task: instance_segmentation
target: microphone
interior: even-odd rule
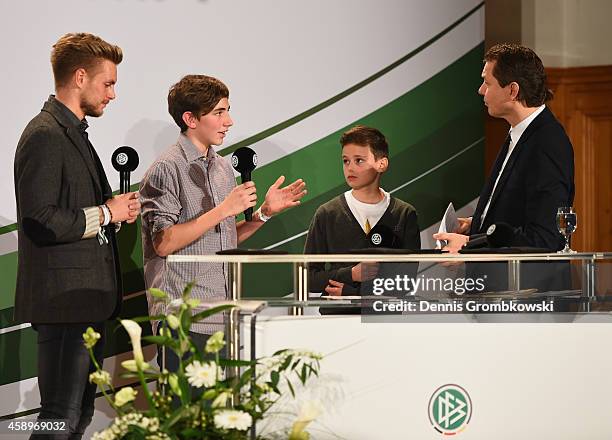
[[[507,223],[503,222],[499,222],[490,226],[489,227],[486,233],[489,245],[494,248],[507,247],[513,246],[515,241],[516,233],[515,228]]]
[[[120,174],[120,193],[124,194],[130,192],[130,173],[136,169],[139,163],[139,158],[136,150],[128,146],[123,146],[116,149],[111,156],[111,161],[113,166]]]
[[[486,247],[488,246],[488,242],[486,234],[478,233],[480,234],[475,234],[471,235],[469,240],[463,248],[464,249],[474,249]]]
[[[514,245],[516,234],[515,228],[504,222],[499,222],[489,226],[485,234],[475,234],[471,236],[469,242],[465,245],[464,249],[493,248],[509,247]]]
[[[401,248],[399,239],[388,226],[378,223],[370,230],[371,231],[367,234],[367,238],[369,242],[373,247],[382,248],[387,248],[391,249],[396,248]]]
[[[241,174],[241,183],[251,181],[251,172],[257,167],[257,154],[251,148],[245,147],[241,147],[232,153],[231,162],[233,168]],[[253,208],[251,207],[244,211],[245,219],[247,221],[252,221]]]

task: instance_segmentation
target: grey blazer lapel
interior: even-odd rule
[[[52,115],[56,120],[66,131],[67,136],[83,159],[91,176],[97,194],[99,198],[102,198],[102,184],[93,158],[86,141],[78,129],[74,128],[66,119],[55,103],[51,101],[47,101],[43,107],[43,111],[46,111]]]
[[[82,134],[77,129],[70,127],[66,127],[66,133],[81,155],[86,164],[95,186],[97,194],[101,196],[102,194],[102,189],[100,180],[92,152],[90,152],[89,147]]]

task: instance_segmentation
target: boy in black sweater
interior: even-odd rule
[[[389,166],[388,145],[384,136],[378,129],[358,125],[345,132],[341,137],[343,169],[346,181],[351,189],[319,207],[316,212],[311,223],[304,250],[304,254],[328,254],[345,253],[350,250],[373,247],[367,235],[377,224],[391,231],[395,236],[396,247],[405,249],[416,250],[420,249],[420,237],[416,210],[409,204],[391,196],[380,187],[380,178]],[[329,295],[343,295],[358,294],[361,283],[376,277],[378,267],[376,263],[335,263],[329,264],[311,263],[309,269],[310,290]]]

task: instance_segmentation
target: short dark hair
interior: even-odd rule
[[[188,128],[183,119],[184,112],[190,112],[198,118],[212,111],[222,98],[229,98],[229,90],[225,84],[216,78],[204,75],[187,75],[171,87],[168,96],[168,111],[183,133]]]
[[[518,44],[512,43],[502,43],[494,46],[489,49],[485,55],[484,62],[490,62],[495,61],[495,65],[492,73],[502,87],[505,87],[512,82],[518,83],[519,87],[518,100],[528,107],[538,107],[553,97],[552,91],[547,88],[546,74],[541,60],[533,50]]]
[[[343,133],[340,139],[340,143],[342,147],[348,144],[354,144],[369,147],[377,160],[383,158],[388,158],[389,152],[388,144],[385,137],[378,129],[369,127],[362,125],[358,125]]]
[[[93,69],[101,60],[105,59],[111,61],[116,65],[121,63],[123,56],[122,49],[118,46],[108,43],[98,36],[88,33],[68,33],[61,37],[53,46],[51,54],[51,62],[56,88],[66,85],[74,72],[81,67],[87,70]]]

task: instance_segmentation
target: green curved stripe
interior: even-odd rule
[[[459,25],[477,11],[484,5],[484,0],[449,26],[433,37],[396,61],[365,79],[338,94],[315,106],[291,118],[265,130],[219,151],[220,154],[225,155],[229,154],[241,147],[251,145],[305,119],[326,108],[373,82],[410,59],[437,41]]]

